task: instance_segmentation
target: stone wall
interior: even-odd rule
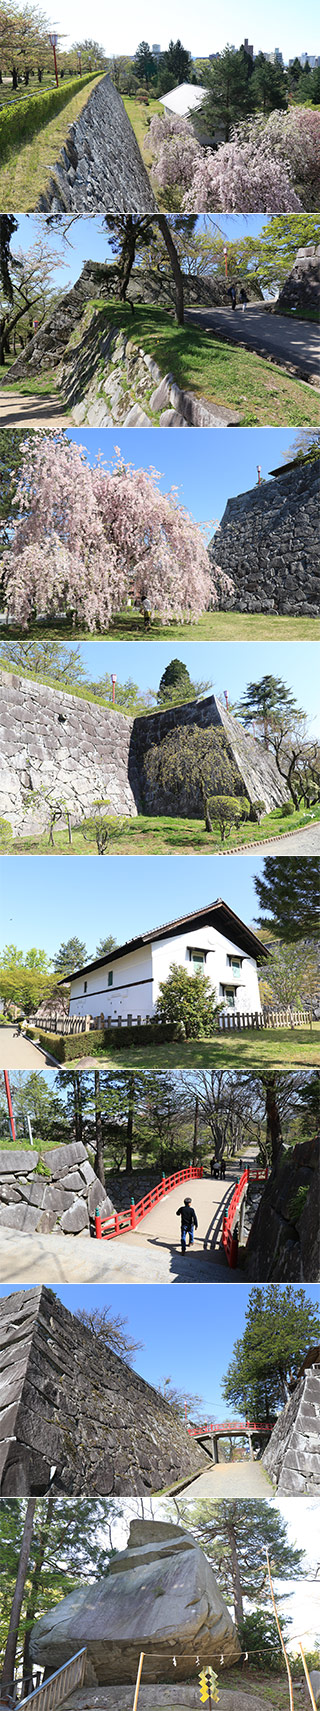
[[[49,182],[38,203],[38,211],[56,213],[70,211],[86,214],[105,210],[109,213],[156,212],[156,204],[149,179],[134,132],[121,97],[108,74],[93,89],[77,120],[70,126],[65,143],[58,160],[51,170]]]
[[[144,1653],[144,1682],[181,1681],[192,1678],[204,1664],[221,1669],[221,1653],[224,1667],[238,1661],[241,1653],[237,1632],[224,1599],[221,1594],[211,1565],[193,1536],[172,1522],[133,1520],[127,1547],[110,1559],[105,1576],[88,1587],[80,1586],[38,1620],[32,1630],[31,1645],[32,1659],[50,1671],[58,1668],[83,1646],[87,1646],[87,1662],[98,1684],[135,1683],[141,1649]]]
[[[238,424],[240,419],[237,413],[221,405],[217,406],[178,387],[172,373],[163,376],[154,358],[110,321],[103,311],[91,310],[81,323],[79,339],[73,338],[65,352],[63,364],[57,377],[74,424],[103,427],[117,425],[141,427],[150,426],[171,427],[225,427]],[[154,336],[156,347],[156,326]]]
[[[203,700],[151,714],[145,719],[135,721],[132,745],[136,769],[141,781],[141,789],[144,811],[150,813],[177,814],[177,798],[172,793],[153,788],[148,783],[144,765],[149,749],[155,745],[160,749],[164,739],[172,730],[196,726],[205,729],[216,728],[224,732],[229,757],[234,760],[238,769],[238,781],[236,792],[248,797],[250,801],[263,800],[267,810],[284,802],[288,794],[286,787],[278,772],[274,758],[244,730],[239,721],[212,695]],[[203,808],[200,793],[195,789],[191,792],[181,792],[179,798],[179,813],[203,816]]]
[[[90,812],[92,801],[102,795],[109,798],[111,814],[136,815],[136,782],[130,760],[130,747],[133,722],[120,713],[38,683],[5,672],[0,674],[0,815],[6,815],[15,829],[41,830],[48,822],[48,811],[41,801],[33,804],[32,797],[39,787],[46,787],[55,797],[64,796],[75,819]],[[28,805],[27,817],[22,811]]]
[[[302,1379],[298,1382],[293,1394],[281,1413],[273,1430],[262,1460],[279,1494],[293,1496],[306,1495],[319,1496],[320,1490],[320,1367],[315,1365],[307,1370]]]
[[[240,793],[245,793],[250,800],[263,799],[267,809],[285,801],[287,792],[274,761],[214,697],[132,719],[116,711],[31,680],[23,679],[5,671],[0,674],[0,816],[8,819],[14,831],[19,833],[41,831],[48,823],[48,809],[43,800],[36,799],[36,792],[44,787],[55,801],[63,796],[76,822],[88,813],[95,798],[102,796],[108,800],[111,814],[131,816],[142,810],[155,815],[161,812],[202,815],[202,806],[197,790],[188,798],[165,798],[147,786],[144,764],[146,754],[151,745],[160,743],[169,730],[183,726],[218,727],[224,730],[230,751],[238,767]]]
[[[320,611],[319,544],[319,460],[306,464],[300,464],[277,477],[229,500],[219,528],[209,547],[210,561],[233,579],[233,594],[221,597],[220,605],[224,609],[318,616]]]
[[[319,1281],[319,1237],[320,1217],[319,1194],[319,1138],[314,1138],[283,1153],[276,1173],[272,1171],[264,1188],[251,1228],[246,1249],[245,1264],[246,1277],[251,1280],[294,1282]]]
[[[104,1216],[109,1216],[114,1209],[112,1200],[96,1176],[83,1143],[76,1141],[47,1150],[43,1156],[35,1149],[17,1151],[12,1147],[8,1152],[0,1151],[0,1225],[30,1234],[37,1232],[48,1234],[53,1230],[64,1235],[89,1235],[95,1231],[94,1219],[95,1209],[98,1204]]]
[[[320,246],[310,245],[298,250],[295,262],[292,270],[279,293],[274,312],[281,314],[296,310],[298,319],[301,312],[312,317],[319,313],[320,301]]]
[[[6,1496],[45,1495],[49,1487],[53,1495],[92,1496],[150,1494],[176,1482],[178,1478],[199,1473],[208,1461],[163,1397],[109,1349],[104,1348],[95,1335],[75,1317],[47,1287],[16,1292],[0,1302],[0,1338],[1,1360],[0,1397],[0,1455],[1,1495]]]

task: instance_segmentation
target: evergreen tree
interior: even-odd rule
[[[157,700],[159,704],[170,703],[178,699],[185,700],[192,699],[193,691],[193,686],[187,666],[177,658],[173,658],[169,663],[161,677],[157,694]]]
[[[289,1393],[288,1381],[295,1379],[308,1347],[319,1341],[320,1321],[318,1312],[303,1290],[288,1286],[269,1285],[265,1287],[254,1287],[249,1294],[244,1335],[235,1344],[233,1354],[223,1382],[225,1399],[243,1409],[248,1418],[267,1419],[286,1403]]]
[[[293,720],[304,716],[291,692],[282,679],[269,674],[258,681],[249,683],[240,701],[235,708],[235,712],[247,727],[254,723],[262,737],[264,747],[268,750],[269,746],[270,733],[280,717],[285,713],[286,717],[292,713]]]
[[[229,140],[231,127],[252,111],[252,98],[251,94],[252,80],[251,74],[252,66],[243,47],[237,52],[228,46],[210,65],[206,62],[203,75],[206,86],[206,97],[203,103],[203,113],[211,132],[223,128],[225,141]]]
[[[66,1508],[65,1499],[32,1500],[32,1507],[23,1500],[3,1499],[0,1508],[0,1571],[1,1591],[0,1640],[0,1667],[3,1671],[9,1631],[12,1627],[13,1602],[15,1597],[20,1555],[23,1547],[22,1577],[23,1581],[20,1617],[14,1639],[16,1669],[30,1675],[29,1638],[33,1622],[72,1590],[76,1584],[89,1582],[93,1577],[106,1575],[112,1542],[112,1522],[125,1511],[121,1499],[117,1499],[116,1510],[113,1500],[73,1500]],[[10,1680],[14,1672],[14,1657],[10,1646]],[[28,1537],[26,1541],[26,1520],[28,1520]]]
[[[261,929],[268,928],[275,938],[288,944],[307,939],[319,938],[319,905],[320,893],[318,860],[311,857],[307,859],[298,857],[286,858],[268,857],[264,859],[262,876],[254,876],[254,885],[260,905],[264,912],[256,918]]]
[[[61,944],[53,960],[54,971],[62,977],[70,975],[87,961],[87,951],[84,942],[80,941],[77,936],[71,937],[67,942]]]
[[[190,1505],[187,1500],[179,1499],[179,1517],[184,1525],[192,1531],[216,1573],[220,1591],[228,1604],[233,1603],[235,1622],[241,1624],[244,1617],[244,1601],[248,1600],[253,1607],[268,1605],[270,1596],[266,1564],[266,1549],[268,1549],[275,1579],[299,1579],[303,1559],[302,1551],[290,1545],[285,1521],[278,1510],[261,1501],[248,1502],[240,1500],[230,1501],[222,1500],[209,1506],[203,1499]]]
[[[160,74],[161,87],[164,87],[167,79],[167,87],[172,85],[172,81],[176,86],[190,80],[192,71],[192,60],[190,52],[184,48],[179,38],[176,42],[170,41],[168,50],[161,55],[159,70]]]
[[[157,73],[157,62],[153,55],[148,42],[142,41],[139,45],[134,56],[133,63],[133,69],[140,81],[144,81],[148,89],[149,84],[155,77]]]
[[[108,955],[116,948],[117,942],[113,935],[109,933],[105,938],[101,938],[96,948],[96,958],[101,958]]]
[[[261,52],[255,62],[251,84],[251,92],[255,107],[261,109],[266,117],[273,109],[284,110],[287,106],[287,85],[283,67],[276,63],[272,65]]]

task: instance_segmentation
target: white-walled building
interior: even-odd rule
[[[183,966],[191,976],[200,968],[208,976],[217,1000],[227,1009],[244,1012],[256,1012],[261,1010],[257,965],[270,954],[253,933],[222,900],[218,899],[206,907],[140,936],[86,965],[60,984],[71,985],[70,1015],[103,1016],[113,1022],[140,1017],[141,1021],[154,1015],[161,982],[167,978],[172,964]]]

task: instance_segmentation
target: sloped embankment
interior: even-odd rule
[[[238,425],[239,415],[222,406],[218,406],[179,388],[172,373],[163,376],[154,358],[116,326],[110,325],[110,315],[89,306],[66,351],[59,378],[63,394],[75,424],[95,427],[119,426],[208,427]]]
[[[104,210],[113,213],[156,212],[157,206],[135,135],[121,97],[107,74],[94,89],[76,121],[69,129],[64,146],[58,160],[51,169],[48,183],[39,199],[37,210],[43,212],[75,211],[82,213]]]

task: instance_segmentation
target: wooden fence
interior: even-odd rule
[[[102,1014],[96,1017],[88,1015],[65,1015],[55,1013],[43,1015],[38,1014],[29,1019],[30,1024],[48,1033],[67,1035],[86,1033],[95,1028],[111,1031],[113,1027],[126,1027],[157,1026],[157,1018],[153,1016],[130,1015],[108,1018]],[[267,1030],[310,1026],[310,1014],[309,1010],[286,1009],[272,1010],[265,1007],[261,1011],[251,1012],[227,1011],[219,1014],[214,1032],[242,1032],[250,1030]]]

